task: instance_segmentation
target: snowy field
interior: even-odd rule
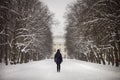
[[[0,80],[120,80],[120,67],[116,68],[116,67],[109,66],[105,66],[97,64],[84,62],[84,61],[73,60],[67,59],[69,60],[64,60],[64,61],[61,66],[62,66],[61,72],[59,73],[57,73],[56,69],[56,65],[52,59],[48,59],[48,60],[37,61],[29,63],[24,64],[12,65],[6,66],[1,64],[0,67]]]

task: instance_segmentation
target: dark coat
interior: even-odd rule
[[[54,57],[54,62],[55,60],[56,64],[61,64],[62,60],[63,62],[62,56],[60,52],[57,52]]]

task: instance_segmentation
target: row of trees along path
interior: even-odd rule
[[[72,4],[68,5],[66,17],[67,34],[66,35],[66,43],[68,51],[68,53],[72,59],[74,57],[77,59],[101,64],[102,62],[105,66],[106,63],[114,65],[119,66],[120,58],[120,0],[76,0],[78,1],[74,1]]]
[[[48,9],[47,6],[38,0],[0,0],[0,63],[4,61],[7,66],[10,62],[11,64],[24,63],[28,62],[31,60],[40,60],[45,58],[47,56],[48,58],[52,51],[52,40],[50,28],[52,24],[52,15]]]

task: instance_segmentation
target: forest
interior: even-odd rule
[[[52,52],[52,34],[50,30],[50,28],[53,23],[53,15],[45,4],[38,0],[0,0],[0,63],[4,62],[6,65],[11,64],[26,63],[32,60],[34,61],[43,59],[50,56]]]
[[[120,64],[120,1],[118,0],[77,0],[72,2],[72,3],[67,5],[65,16],[64,16],[66,20],[65,24],[66,28],[66,45],[68,54],[71,59],[73,58],[89,62],[107,65],[119,66]],[[44,3],[39,0],[0,0],[0,63],[5,63],[6,65],[11,64],[26,63],[30,61],[34,61],[41,60],[46,58],[50,58],[52,51],[53,40],[52,37],[51,27],[54,23],[53,19],[54,15]]]
[[[106,64],[115,66],[119,66],[120,64],[120,0],[78,0],[68,5],[67,10],[65,16],[66,20],[66,24],[67,28],[66,29],[67,33],[66,34],[66,44],[68,52],[68,55],[72,58],[89,62],[97,63],[106,65]]]

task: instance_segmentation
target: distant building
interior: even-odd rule
[[[64,37],[59,36],[55,36],[54,38],[53,36],[53,53],[52,57],[53,59],[54,55],[59,48],[62,55],[63,58],[67,58],[67,49],[66,49]]]

